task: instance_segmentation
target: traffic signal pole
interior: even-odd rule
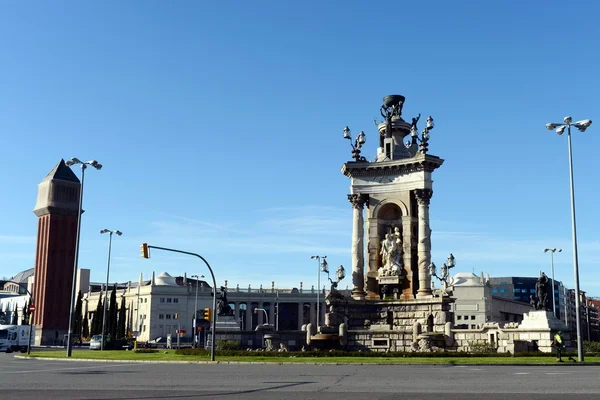
[[[155,246],[148,245],[147,243],[143,243],[140,247],[141,251],[141,256],[144,258],[149,258],[149,248],[160,250],[195,256],[201,259],[205,263],[209,270],[212,278],[213,284],[213,311],[212,322],[211,345],[211,361],[215,361],[215,354],[216,332],[216,325],[217,315],[215,314],[216,306],[216,297],[217,293],[215,276],[211,267],[204,257],[198,254],[190,252],[174,249]]]

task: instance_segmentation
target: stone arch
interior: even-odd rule
[[[372,216],[375,218],[380,219],[380,215],[382,214],[382,209],[384,213],[386,209],[391,204],[395,205],[399,208],[401,215],[399,216],[407,216],[410,214],[408,206],[400,200],[394,199],[385,199],[380,201],[373,210]]]
[[[434,318],[432,314],[428,314],[430,315],[427,318],[427,332],[433,332],[434,330]]]

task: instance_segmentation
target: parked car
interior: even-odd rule
[[[133,344],[125,339],[110,339],[110,336],[107,336],[104,345],[104,350],[129,350],[133,349]],[[94,335],[90,341],[90,350],[100,350],[101,348],[103,335]]]

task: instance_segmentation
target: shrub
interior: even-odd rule
[[[155,349],[141,348],[139,348],[134,351],[136,353],[158,353],[159,350]]]
[[[486,354],[497,353],[497,347],[491,344],[487,343],[474,343],[469,345],[470,351],[471,353],[478,354]]]
[[[216,343],[216,347],[220,350],[239,350],[241,346],[241,342],[238,340],[218,340]]]
[[[201,348],[188,348],[184,349],[176,350],[175,354],[181,355],[200,356],[204,356],[209,354],[210,353],[206,350]]]
[[[596,342],[584,341],[583,344],[583,348],[585,353],[600,353],[600,342]]]

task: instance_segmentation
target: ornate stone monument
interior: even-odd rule
[[[342,172],[351,182],[348,198],[353,207],[352,254],[352,299],[329,298],[330,319],[339,325],[340,344],[352,349],[367,348],[378,351],[410,351],[416,348],[426,352],[444,345],[447,333],[451,327],[450,304],[453,300],[448,295],[432,294],[431,277],[431,231],[429,217],[429,206],[433,193],[432,172],[442,165],[444,160],[428,153],[430,133],[434,126],[433,119],[428,116],[425,127],[419,135],[418,124],[420,114],[409,123],[401,117],[406,97],[398,95],[385,96],[380,110],[383,120],[377,125],[379,144],[376,157],[371,161],[360,154],[362,146],[366,141],[364,132],[360,132],[352,146],[352,160],[342,166]],[[350,129],[346,126],[343,137],[352,141]],[[444,276],[446,294],[451,290],[447,276]],[[410,140],[404,143],[404,139],[410,135]]]
[[[354,162],[344,163],[342,173],[351,179],[351,193],[348,198],[353,208],[352,261],[353,299],[380,299],[380,286],[387,285],[391,292],[396,287],[400,288],[402,299],[426,298],[432,296],[428,269],[431,262],[431,250],[429,218],[429,205],[432,194],[432,174],[444,161],[438,157],[427,154],[429,133],[433,128],[433,120],[430,116],[419,138],[417,124],[420,116],[408,123],[401,118],[405,97],[398,95],[385,96],[380,111],[385,120],[378,124],[379,144],[375,161],[371,162],[357,155]],[[363,245],[365,224],[367,228],[367,267],[365,272]],[[364,133],[360,132],[362,137],[353,148],[353,155],[365,141]],[[411,141],[404,144],[403,139],[411,135]],[[350,133],[347,127],[344,136],[350,139]],[[363,208],[366,208],[366,225],[363,217]]]

